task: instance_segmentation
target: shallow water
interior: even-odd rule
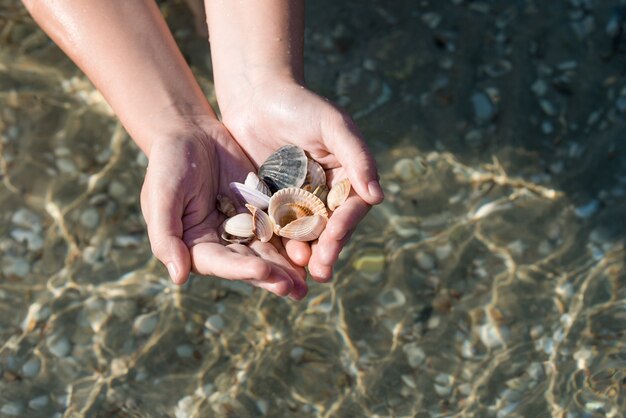
[[[309,86],[346,107],[355,117],[377,157],[387,201],[372,210],[341,255],[333,284],[311,285],[310,295],[301,303],[290,302],[234,282],[196,277],[183,287],[170,286],[165,270],[151,256],[137,197],[146,162],[91,84],[35,26],[18,2],[6,1],[0,5],[0,231],[0,416],[299,417],[618,417],[626,411],[626,300],[624,258],[626,64],[623,1],[576,0],[565,2],[511,1],[335,2],[321,0],[307,4],[306,61]],[[163,2],[160,6],[208,96],[214,102],[205,42],[190,29],[191,16],[183,3]]]

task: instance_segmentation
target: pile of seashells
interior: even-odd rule
[[[233,202],[226,196],[219,195],[217,199],[218,209],[228,217],[222,225],[222,238],[227,241],[238,243],[248,243],[255,239],[265,242],[269,241],[274,234],[283,237],[299,241],[311,241],[317,239],[325,228],[329,215],[328,210],[333,211],[347,199],[351,189],[349,179],[343,179],[329,190],[324,169],[315,161],[309,158],[301,148],[293,145],[288,145],[280,148],[274,153],[260,166],[258,174],[250,171],[244,183],[234,182],[230,183],[230,188],[236,198],[248,209],[250,213],[237,213]]]

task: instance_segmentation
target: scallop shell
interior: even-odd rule
[[[271,195],[270,189],[265,182],[258,177],[255,172],[249,172],[244,183],[247,187],[253,188],[269,196]]]
[[[270,197],[256,189],[237,182],[231,182],[229,186],[233,192],[243,203],[247,203],[252,205],[261,209],[265,209],[269,206]]]
[[[304,183],[307,172],[307,157],[302,149],[293,145],[287,145],[280,148],[274,153],[260,166],[258,175],[268,186],[273,194],[279,190],[290,187],[301,187]]]
[[[223,224],[223,230],[228,234],[238,237],[246,238],[254,236],[253,227],[253,218],[251,214],[247,213],[241,213],[225,220]]]
[[[307,166],[307,172],[305,182],[304,184],[309,185],[312,191],[318,187],[326,184],[326,177],[325,172],[321,165],[316,161],[312,159],[308,159]]]
[[[312,193],[305,190],[294,187],[290,187],[278,191],[272,196],[268,210],[269,215],[274,223],[274,231],[277,235],[290,237],[294,236],[298,236],[301,241],[305,238],[314,239],[318,237],[310,238],[314,234],[310,231],[315,231],[318,236],[325,225],[328,218],[328,212],[322,201]],[[315,217],[316,215],[324,219],[324,225],[320,228],[321,221]],[[296,229],[301,227],[305,230],[294,233],[291,228]],[[303,221],[299,220],[303,218],[314,218],[313,220]],[[286,232],[282,230],[287,228]],[[295,222],[295,225],[290,225]],[[311,222],[312,226],[308,223]]]
[[[329,210],[333,211],[339,206],[344,203],[350,193],[351,187],[350,181],[347,178],[342,180],[333,186],[330,190],[327,197],[327,203]]]
[[[253,241],[254,237],[255,236],[245,237],[240,237],[232,235],[224,231],[221,235],[222,239],[231,243],[243,244],[247,244]]]
[[[287,224],[287,225],[280,229],[279,235],[283,237],[299,241],[311,241],[317,239],[325,228],[328,219],[319,214],[314,214],[312,215],[299,218]]]
[[[254,235],[262,242],[268,242],[272,238],[274,230],[274,225],[272,220],[267,213],[258,208],[248,204],[246,206],[252,215],[252,224]]]

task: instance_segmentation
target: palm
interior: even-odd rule
[[[296,298],[303,297],[307,290],[302,278],[303,272],[293,267],[280,253],[284,251],[280,242],[264,243],[256,242],[250,247],[237,244],[226,245],[220,238],[219,228],[226,217],[216,209],[217,194],[228,195],[228,184],[232,181],[241,181],[252,168],[252,164],[239,149],[222,125],[215,122],[208,125],[202,129],[168,141],[156,142],[151,151],[150,160],[141,196],[142,208],[148,227],[148,232],[155,255],[167,265],[167,258],[174,254],[176,263],[203,275],[214,275],[229,279],[242,279],[280,295],[288,294]]]

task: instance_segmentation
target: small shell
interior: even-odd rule
[[[217,195],[217,206],[218,210],[229,218],[235,216],[237,213],[236,209],[231,199],[227,196],[221,195]]]
[[[272,193],[276,193],[278,190],[290,187],[301,187],[304,183],[307,172],[307,158],[303,150],[296,146],[292,145],[287,145],[280,148],[267,159],[259,168],[259,176],[269,187]]]
[[[267,213],[251,205],[246,204],[246,206],[252,215],[252,223],[254,235],[262,242],[268,242],[272,238],[274,230],[274,226],[273,222]]]
[[[327,203],[329,210],[333,211],[339,206],[344,203],[350,193],[351,187],[350,181],[347,178],[342,180],[333,186],[330,190],[327,197]]]
[[[243,244],[247,244],[253,241],[254,237],[255,236],[247,237],[240,237],[232,235],[224,231],[221,235],[222,239],[231,243]]]
[[[256,189],[237,182],[231,182],[229,186],[233,192],[244,204],[247,203],[252,205],[261,209],[266,209],[269,204],[270,197]]]
[[[253,188],[269,196],[271,195],[270,190],[266,183],[257,176],[255,172],[249,172],[244,183],[247,187]]]
[[[326,178],[325,171],[319,163],[312,159],[308,159],[307,168],[307,173],[305,181],[305,185],[310,185],[311,190],[315,190],[318,186],[326,184]]]
[[[317,239],[325,228],[328,219],[318,214],[313,215],[299,218],[291,222],[279,230],[279,235],[283,237],[299,241],[311,241]]]
[[[229,218],[224,221],[223,226],[224,232],[237,237],[247,238],[254,236],[253,227],[253,219],[251,214],[247,213],[241,213]]]
[[[324,204],[326,204],[327,198],[329,192],[329,188],[326,184],[322,184],[317,187],[313,192],[313,194],[317,196]]]
[[[318,214],[328,219],[328,213],[324,204],[320,199],[311,193],[299,188],[292,187],[281,190],[274,194],[270,200],[268,211],[269,215],[275,224],[275,231],[280,229],[296,219],[306,216],[310,216],[314,214]]]

